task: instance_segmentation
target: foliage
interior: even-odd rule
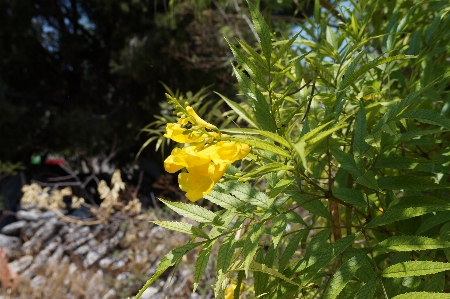
[[[449,163],[450,97],[448,91],[450,72],[448,66],[450,25],[450,8],[445,1],[428,1],[412,4],[406,1],[350,1],[351,8],[342,9],[337,1],[334,9],[341,10],[340,16],[324,12],[316,0],[314,18],[299,27],[310,36],[296,34],[288,39],[272,34],[267,23],[257,8],[249,3],[252,21],[260,41],[257,49],[241,40],[229,44],[236,61],[232,66],[242,94],[242,101],[252,108],[247,110],[225,96],[220,96],[236,114],[248,122],[248,128],[219,129],[232,136],[215,135],[215,141],[231,141],[248,144],[252,149],[238,167],[229,166],[226,174],[204,198],[223,208],[216,213],[196,205],[163,201],[170,209],[200,223],[197,227],[187,223],[157,223],[165,227],[191,235],[190,242],[169,252],[161,261],[154,274],[138,294],[136,298],[167,269],[178,264],[183,256],[194,249],[198,250],[194,282],[194,292],[213,251],[217,245],[215,297],[228,299],[232,289],[236,298],[448,298],[449,281],[444,273],[449,269],[450,228]]]

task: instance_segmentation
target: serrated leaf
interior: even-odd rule
[[[195,265],[194,276],[194,283],[193,292],[195,292],[198,286],[200,280],[205,273],[205,270],[207,266],[211,254],[212,248],[212,247],[217,240],[218,239],[205,243],[201,250],[198,253]]]
[[[259,167],[252,171],[250,171],[246,173],[241,177],[244,178],[249,178],[253,177],[257,175],[259,176],[263,174],[275,172],[277,172],[281,170],[285,170],[292,171],[295,169],[293,166],[286,165],[282,163],[276,162],[271,162],[273,163],[264,164],[263,166]]]
[[[207,195],[204,196],[204,198],[226,209],[236,211],[241,211],[245,209],[245,202],[241,201],[237,198],[231,195],[222,193],[214,190],[212,192]]]
[[[440,184],[436,184],[424,178],[410,175],[399,175],[397,176],[386,176],[381,178],[377,180],[378,185],[381,189],[396,190],[408,189],[409,190],[419,190],[440,189],[449,188],[450,186]]]
[[[337,272],[333,275],[325,292],[322,298],[327,299],[335,299],[350,280],[352,280],[357,270],[362,266],[367,254],[361,254],[351,258],[344,263],[342,265]]]
[[[302,278],[302,285],[307,285],[316,275],[320,271],[330,262],[338,256],[348,247],[352,245],[355,240],[360,234],[359,232],[354,234],[346,236],[332,244],[330,249],[323,252],[318,258],[316,262],[312,266],[308,268],[306,275]]]
[[[419,236],[393,236],[377,244],[373,249],[381,251],[394,251],[399,252],[403,251],[422,250],[434,249],[449,248],[450,246],[450,242],[444,241],[442,240]]]
[[[377,181],[373,172],[369,170],[361,176],[357,178],[356,182],[366,187],[376,190],[380,190]]]
[[[246,96],[251,99],[253,111],[255,115],[256,120],[260,128],[267,131],[276,132],[276,125],[274,120],[271,114],[271,109],[264,96],[261,92],[249,78],[233,65],[234,72],[238,81],[240,87]]]
[[[301,32],[301,31],[296,34],[288,41],[283,45],[283,46],[278,52],[275,57],[276,58],[271,61],[271,66],[272,66],[279,61],[281,57],[289,50],[290,50],[292,45],[297,38]],[[290,63],[292,63],[291,61]]]
[[[448,221],[450,220],[450,211],[443,211],[445,212],[440,212],[436,214],[422,222],[422,223],[419,227],[416,232],[416,234],[420,234],[438,225]]]
[[[234,111],[251,126],[258,128],[258,126],[252,116],[243,108],[237,103],[216,92],[227,104],[230,108]]]
[[[277,183],[270,192],[269,195],[270,198],[274,198],[280,194],[282,192],[289,186],[291,185],[294,180],[295,179],[281,179],[281,180],[277,182]]]
[[[309,211],[314,215],[317,215],[325,218],[331,221],[332,220],[330,214],[328,210],[320,200],[317,196],[312,195],[308,194],[302,194],[297,193],[293,194],[289,194],[295,202],[301,206],[305,209]]]
[[[286,230],[287,220],[285,213],[280,215],[276,216],[272,221],[271,230],[272,241],[274,245],[275,248],[277,248],[282,237]]]
[[[418,205],[407,207],[402,206],[401,208],[389,209],[384,213],[376,217],[370,221],[366,227],[371,228],[391,223],[397,221],[411,218],[434,212],[450,210],[450,205],[428,204],[425,203],[421,206]]]
[[[256,64],[252,61],[233,44],[229,42],[229,40],[225,38],[232,51],[233,55],[236,59],[237,63],[244,68],[253,80],[260,86],[264,89],[267,90],[269,89],[267,82],[266,82],[264,77],[261,72],[258,68]]]
[[[347,188],[333,188],[332,191],[333,195],[339,199],[354,206],[362,207],[363,208],[367,207],[367,203],[364,197],[364,194],[356,190]]]
[[[249,270],[254,271],[256,271],[268,274],[274,277],[279,278],[293,285],[300,286],[299,284],[292,280],[287,277],[276,270],[263,264],[258,263],[252,260],[249,266]],[[244,265],[239,261],[238,261],[233,264],[231,268],[234,271],[244,270]]]
[[[174,249],[164,256],[158,265],[155,272],[149,280],[145,284],[134,298],[134,299],[138,299],[151,284],[163,273],[170,267],[174,265],[187,253],[196,247],[203,244],[203,242],[199,242],[197,243],[190,243]]]
[[[209,239],[209,236],[204,232],[200,229],[190,224],[184,222],[170,221],[150,221],[153,223],[162,227],[181,232],[186,234],[193,235],[197,236],[202,238]]]
[[[433,164],[433,161],[428,160],[421,158],[407,157],[397,156],[395,157],[379,157],[376,161],[375,165],[372,167],[377,168],[384,168],[405,169],[413,169],[420,164]]]
[[[383,270],[382,275],[384,277],[396,278],[403,277],[418,276],[438,273],[444,271],[450,270],[450,263],[435,262],[429,261],[409,261],[395,264]]]
[[[233,129],[225,129],[221,130],[222,132],[229,133],[246,134],[257,135],[261,135],[269,138],[276,142],[277,142],[289,149],[291,148],[291,144],[288,141],[278,134],[267,131],[253,129],[239,128],[235,128]]]
[[[283,272],[289,261],[293,256],[298,248],[300,241],[303,237],[309,233],[309,231],[307,230],[302,230],[291,237],[288,244],[284,250],[282,254],[280,259],[278,268],[280,272]]]
[[[263,225],[253,225],[249,230],[243,237],[245,241],[243,248],[244,265],[244,269],[245,273],[248,278],[249,268],[251,263],[252,263],[254,256],[255,255],[259,245],[260,238],[265,230]]]
[[[308,155],[311,153],[318,143],[330,135],[339,130],[347,126],[346,124],[339,124],[325,131],[321,132],[314,137],[306,141],[306,147],[305,154]]]
[[[365,109],[363,104],[361,102],[360,107],[360,108],[356,117],[353,144],[353,153],[357,156],[361,156],[367,151],[368,147],[368,145],[365,140],[368,134],[367,125],[366,114]]]
[[[355,295],[354,298],[355,299],[362,299],[373,298],[377,288],[377,278],[374,278],[362,286]]]
[[[346,170],[354,176],[352,177],[358,178],[361,176],[361,172],[358,168],[355,161],[353,156],[336,148],[331,148],[330,151],[334,158],[340,163],[342,168]]]
[[[222,273],[225,273],[228,269],[231,264],[233,253],[234,255],[235,245],[235,238],[234,234],[230,234],[224,238],[219,248],[217,259],[217,271],[221,270]]]
[[[239,199],[244,202],[248,202],[263,208],[269,208],[269,204],[270,200],[267,195],[250,186],[248,183],[242,183],[235,181],[230,181],[226,182],[217,184],[226,192],[228,192],[235,196]]]
[[[406,108],[418,97],[424,92],[450,76],[450,72],[447,72],[439,77],[429,84],[419,90],[412,93],[407,96],[407,97],[387,111],[373,129],[372,134],[380,129],[384,124],[393,119],[401,112]]]
[[[288,158],[291,158],[291,154],[281,148],[269,142],[262,140],[253,139],[247,138],[249,139],[241,138],[236,138],[232,137],[234,138],[222,138],[222,140],[226,140],[239,142],[247,144],[250,146],[262,149]]]
[[[439,126],[443,127],[449,130],[450,130],[450,119],[449,119],[442,115],[432,110],[410,110],[412,111],[407,111],[398,116],[397,119],[410,118],[415,119],[420,122]]]
[[[197,205],[181,203],[182,202],[172,202],[159,198],[165,205],[177,213],[181,215],[201,223],[212,223],[216,216],[213,212],[206,209]]]
[[[254,59],[258,62],[260,66],[267,70],[269,69],[267,64],[264,58],[254,50],[252,46],[249,45],[243,41],[237,38],[236,39],[242,48]]]
[[[327,241],[331,233],[331,229],[325,229],[320,231],[314,235],[309,243],[303,258],[294,269],[297,271],[301,271],[309,267],[315,263],[318,259],[322,252],[322,251],[327,250],[330,245]]]
[[[409,292],[407,293],[401,294],[394,297],[391,298],[393,299],[450,299],[450,294],[443,293],[425,292]]]
[[[440,272],[432,277],[430,280],[426,281],[423,289],[421,290],[428,292],[442,292],[444,291],[445,283],[445,272]]]
[[[265,21],[263,17],[259,11],[251,2],[247,0],[253,23],[255,29],[258,35],[261,46],[262,51],[269,65],[270,65],[270,60],[272,48],[272,43],[270,35],[270,31],[269,27]]]

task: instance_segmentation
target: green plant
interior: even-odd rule
[[[185,135],[205,137],[189,141],[194,156],[201,158],[205,150],[222,142],[235,142],[250,145],[251,151],[237,167],[229,166],[212,191],[204,188],[204,198],[224,208],[216,213],[196,205],[162,200],[164,204],[179,214],[199,222],[198,226],[182,222],[154,221],[158,225],[191,235],[190,242],[169,252],[161,261],[155,273],[136,298],[167,269],[178,264],[184,255],[195,248],[200,248],[195,266],[194,291],[198,285],[215,245],[219,246],[216,264],[216,282],[214,287],[216,298],[393,298],[449,298],[450,281],[447,277],[450,244],[449,141],[449,65],[450,8],[445,1],[428,1],[417,3],[394,1],[350,1],[352,9],[341,9],[341,15],[323,14],[316,0],[314,19],[301,26],[312,38],[300,39],[301,32],[286,40],[273,35],[258,9],[249,2],[254,27],[260,39],[258,50],[239,39],[239,47],[229,43],[236,61],[233,67],[245,103],[251,106],[251,111],[244,109],[237,102],[219,95],[233,111],[249,124],[246,128],[216,129],[186,115],[183,103],[171,98],[183,124],[188,120]],[[170,169],[179,150],[165,161]]]

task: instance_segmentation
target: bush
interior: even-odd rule
[[[233,66],[245,104],[220,96],[249,127],[220,129],[198,117],[192,109],[169,95],[179,122],[168,124],[165,136],[189,146],[175,149],[165,162],[166,171],[174,172],[185,168],[179,176],[180,187],[192,202],[202,197],[224,208],[217,213],[190,203],[162,201],[170,208],[182,215],[199,222],[198,226],[177,222],[155,222],[161,226],[192,235],[190,242],[169,252],[161,261],[155,273],[136,298],[168,268],[178,264],[184,255],[195,248],[199,249],[195,267],[194,292],[217,243],[215,298],[448,298],[449,280],[446,275],[450,251],[449,140],[450,120],[446,117],[450,107],[448,69],[450,22],[449,7],[442,1],[413,4],[400,1],[353,1],[351,7],[337,14],[338,5],[325,13],[316,0],[314,19],[300,26],[313,38],[299,39],[300,33],[287,40],[272,34],[260,11],[249,2],[254,27],[260,39],[258,49],[239,40],[240,48],[229,43],[237,63]],[[241,161],[238,166],[228,165],[237,160]]]

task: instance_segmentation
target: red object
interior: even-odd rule
[[[47,160],[46,160],[44,164],[49,165],[59,165],[61,166],[65,164],[65,160],[63,159],[49,159]]]

